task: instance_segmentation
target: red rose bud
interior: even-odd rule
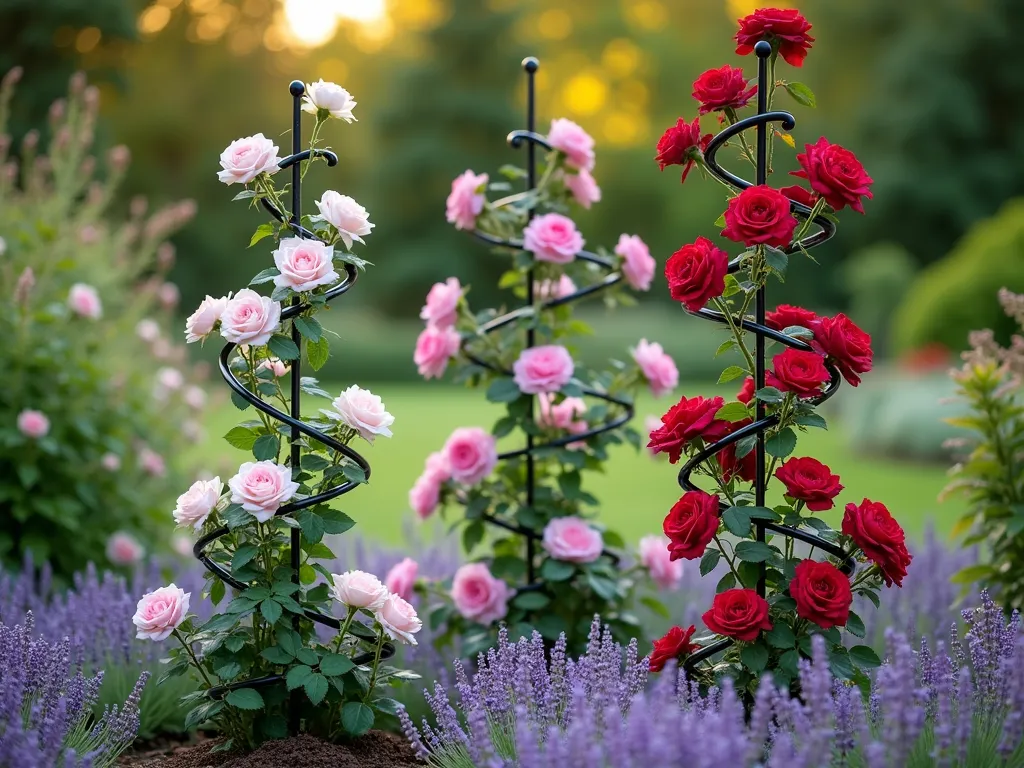
[[[737,44],[736,53],[740,55],[747,55],[753,52],[755,44],[764,38],[771,41],[786,62],[795,67],[801,67],[808,51],[815,39],[808,34],[812,27],[799,11],[791,9],[762,8],[739,20],[739,29],[735,36]]]
[[[682,165],[683,169],[681,180],[685,182],[687,176],[692,167],[712,138],[712,134],[700,135],[699,119],[695,118],[690,125],[682,118],[678,118],[676,125],[667,129],[657,144],[657,154],[655,158],[661,170],[672,165]]]
[[[850,386],[858,386],[861,381],[859,374],[867,373],[872,369],[873,353],[871,347],[871,337],[844,314],[841,313],[832,318],[822,317],[814,329],[815,335],[815,347],[819,349],[834,363]]]
[[[824,198],[829,205],[836,211],[848,206],[859,212],[864,213],[862,197],[873,198],[870,188],[873,181],[854,154],[839,145],[830,143],[822,136],[815,145],[805,144],[805,153],[796,154],[802,170],[790,172],[794,176],[808,179],[812,189]]]
[[[755,389],[755,384],[754,379],[748,376],[745,380],[737,396],[737,400],[747,405],[754,399]]]
[[[727,423],[714,418],[716,413],[724,404],[723,397],[706,398],[699,396],[689,399],[683,396],[677,404],[671,407],[661,420],[663,425],[651,432],[648,446],[655,454],[665,452],[669,454],[670,464],[678,462],[685,444],[699,437],[706,437],[711,440],[716,440],[724,434]]]
[[[891,587],[894,583],[901,587],[912,557],[905,544],[905,535],[903,530],[891,515],[884,504],[864,499],[859,506],[851,503],[846,506],[842,526],[843,534],[848,535],[863,552],[867,558],[878,566],[887,585]]]
[[[669,549],[671,561],[682,559],[692,560],[701,557],[716,534],[719,526],[719,499],[717,495],[711,495],[699,490],[686,492],[672,507],[663,524],[663,531],[670,540]]]
[[[821,393],[821,386],[831,378],[821,356],[816,352],[788,349],[773,358],[773,371],[767,372],[765,383],[784,392],[791,392],[803,399],[815,397]]]
[[[701,648],[690,641],[695,631],[695,626],[691,625],[687,630],[677,626],[672,627],[661,639],[653,641],[653,650],[649,658],[649,668],[651,672],[660,672],[669,660],[679,660]]]
[[[784,304],[778,306],[775,310],[766,313],[766,325],[770,328],[781,331],[788,327],[797,326],[813,330],[815,323],[820,319],[814,312],[797,306]]]
[[[834,498],[840,493],[844,486],[840,484],[838,475],[833,474],[828,466],[811,457],[790,458],[776,470],[775,475],[786,487],[786,495],[792,498],[806,503],[808,509],[814,512],[824,511],[834,507]]]
[[[747,188],[729,200],[727,209],[724,214],[726,225],[722,235],[734,241],[743,243],[748,246],[763,244],[774,247],[784,247],[790,244],[797,222],[790,212],[790,202],[781,192],[765,185],[760,185]]]
[[[733,443],[715,455],[722,471],[723,481],[728,482],[735,476],[746,482],[754,482],[756,478],[756,451],[750,451],[742,459],[737,459],[736,443]],[[728,431],[728,435],[752,423],[751,418],[736,422],[730,422]],[[748,378],[751,386],[750,396],[753,397],[753,380]]]
[[[742,108],[747,105],[756,92],[757,86],[746,87],[748,82],[740,68],[726,65],[720,68],[708,70],[698,77],[693,84],[692,96],[701,104],[698,114],[703,115],[711,111]]]
[[[672,298],[684,304],[687,309],[694,312],[704,307],[710,299],[720,297],[725,289],[725,277],[727,273],[729,258],[726,252],[718,248],[706,238],[699,236],[694,243],[684,245],[667,260],[665,267],[665,274]]]
[[[844,626],[847,622],[853,597],[849,580],[839,569],[830,563],[811,560],[803,560],[795,566],[795,572],[789,586],[790,595],[796,602],[796,611],[799,616],[812,622],[825,629],[835,626]]]
[[[716,595],[711,609],[703,614],[702,619],[706,625],[712,632],[741,641],[750,642],[756,640],[761,630],[769,630],[773,628],[769,616],[769,606],[765,599],[759,596],[755,590],[735,588]]]
[[[784,186],[778,190],[790,200],[803,205],[809,208],[813,208],[818,196],[798,185]]]

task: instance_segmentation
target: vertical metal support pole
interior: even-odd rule
[[[527,74],[527,130],[532,133],[536,130],[535,97],[535,74],[539,67],[539,61],[533,57],[527,57],[522,64]],[[534,441],[532,434],[526,434],[526,504],[532,510],[535,499],[535,462],[533,453]],[[527,141],[527,189],[532,190],[536,184],[536,145],[531,141]],[[526,542],[527,584],[533,584],[535,575],[534,570],[535,543],[529,536]],[[527,304],[532,307],[535,301],[534,290],[534,271],[532,267],[527,273]],[[526,348],[535,346],[535,324],[537,317],[531,316],[531,325],[527,331]],[[532,419],[535,399],[531,394],[531,417]],[[528,215],[528,220],[533,218],[532,208]]]
[[[755,505],[765,507],[766,491],[766,471],[765,430],[757,432],[756,460]],[[771,54],[771,46],[757,46],[758,63],[757,114],[767,113],[768,91],[768,58]],[[756,126],[756,185],[764,185],[767,179],[767,132],[769,128],[764,121]],[[758,390],[765,386],[765,337],[757,332],[755,358],[755,385]],[[755,322],[761,326],[765,325],[766,307],[766,290],[763,285],[757,291],[755,299]],[[764,598],[766,592],[766,563],[761,562],[757,593]],[[763,542],[765,538],[765,529],[762,521],[755,519],[756,539]],[[765,404],[758,399],[755,406],[756,412],[755,418],[759,422],[765,418]]]

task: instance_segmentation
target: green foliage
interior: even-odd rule
[[[857,318],[858,325],[872,336],[872,347],[877,358],[883,356],[887,350],[891,317],[910,287],[916,271],[916,265],[910,254],[899,245],[882,242],[858,251],[850,255],[839,267],[837,276],[849,299],[848,315]]]

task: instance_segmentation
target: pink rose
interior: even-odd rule
[[[192,557],[194,553],[193,550],[193,542],[188,536],[179,534],[174,536],[172,539],[172,548],[176,553],[182,557]]]
[[[454,223],[457,229],[471,231],[475,229],[476,220],[482,211],[486,201],[484,191],[489,181],[488,174],[475,174],[469,169],[452,181],[451,190],[446,202],[446,218],[449,223]]]
[[[192,527],[194,531],[198,532],[217,505],[221,497],[222,484],[219,476],[209,480],[198,480],[183,494],[178,497],[172,516],[179,527]]]
[[[137,610],[132,620],[137,628],[137,639],[147,639],[160,642],[165,639],[184,621],[189,609],[190,595],[172,583],[167,586],[146,594],[138,601]]]
[[[118,471],[121,466],[121,458],[116,454],[109,452],[102,455],[100,462],[102,467],[108,471],[113,472]]]
[[[265,345],[273,334],[280,328],[281,307],[279,303],[261,295],[250,289],[243,289],[227,302],[224,310],[220,317],[221,335],[230,342],[238,344]]]
[[[40,439],[48,434],[50,427],[50,423],[45,414],[37,410],[25,409],[20,412],[17,417],[17,427],[20,432],[27,437],[35,439]]]
[[[386,599],[383,604],[374,614],[375,618],[390,638],[412,645],[417,645],[414,634],[420,631],[422,624],[413,606],[397,594],[391,594]]]
[[[184,385],[184,377],[180,371],[172,367],[162,367],[157,373],[157,383],[160,388],[167,391],[176,391]]]
[[[195,312],[186,319],[186,342],[191,343],[205,339],[215,328],[231,297],[230,292],[226,297],[214,298],[207,295]]]
[[[495,467],[498,460],[495,437],[478,427],[463,427],[455,430],[447,440],[442,451],[452,477],[456,482],[472,485],[484,479]]]
[[[571,193],[578,204],[589,210],[593,204],[601,201],[601,190],[596,181],[589,171],[581,170],[576,174],[567,173],[563,177],[563,182],[565,186]]]
[[[679,376],[677,367],[671,357],[664,352],[662,346],[658,343],[650,343],[645,339],[641,339],[636,348],[632,350],[633,357],[650,386],[653,396],[659,397],[673,390],[678,383]]]
[[[385,578],[385,585],[389,591],[407,601],[412,599],[414,586],[418,573],[418,564],[410,558],[406,557],[390,569]]]
[[[534,281],[534,288],[535,297],[542,302],[546,302],[565,297],[577,292],[577,286],[568,276],[563,274],[557,281],[553,280]]]
[[[339,277],[333,266],[333,247],[316,240],[290,237],[282,239],[273,254],[275,264],[280,273],[274,279],[274,285],[278,287],[286,287],[296,292],[309,291],[320,286],[328,286],[338,281]]]
[[[566,155],[566,165],[572,168],[581,170],[592,171],[595,165],[594,140],[585,130],[573,121],[563,118],[553,119],[547,138],[548,142],[552,148]]]
[[[485,563],[478,562],[463,565],[455,573],[452,584],[451,596],[456,609],[463,617],[484,625],[488,625],[505,617],[508,610],[507,602],[515,592],[502,580],[494,577]]]
[[[302,110],[315,115],[322,111],[331,117],[344,120],[348,123],[357,121],[352,112],[357,103],[346,89],[335,83],[321,79],[316,82],[307,84],[302,100]]]
[[[207,396],[205,390],[198,386],[193,385],[186,388],[183,394],[183,400],[189,407],[197,410],[202,409],[205,405]]]
[[[136,328],[136,333],[139,338],[148,344],[151,344],[161,337],[161,330],[159,324],[152,319],[144,318],[137,323]]]
[[[623,260],[621,266],[623,275],[630,286],[636,290],[647,291],[650,287],[655,273],[656,265],[655,259],[651,256],[648,248],[639,236],[622,234],[614,251]]]
[[[84,283],[75,283],[70,289],[67,302],[71,310],[80,316],[95,320],[102,316],[102,304],[96,289]]]
[[[145,554],[145,549],[134,537],[124,532],[116,532],[109,537],[106,547],[106,555],[113,564],[121,566],[131,565],[140,562]]]
[[[291,370],[291,366],[285,363],[276,357],[269,357],[261,362],[257,367],[255,371],[269,370],[275,377],[279,378],[284,376]]]
[[[298,489],[298,483],[291,480],[291,471],[288,467],[280,465],[268,460],[243,463],[239,468],[238,473],[227,482],[231,492],[231,502],[240,505],[260,522],[265,522],[272,518],[280,506],[292,498]]]
[[[375,225],[369,222],[367,210],[352,198],[327,189],[323,194],[320,200],[315,202],[322,218],[336,229],[346,248],[351,249],[353,241],[364,243],[362,237],[371,234],[371,230]]]
[[[542,394],[538,396],[539,406],[539,413],[537,419],[538,426],[549,429],[566,431],[572,434],[580,434],[588,430],[589,426],[584,417],[588,409],[586,404],[581,398],[571,397],[566,397],[560,403],[552,404],[553,396],[549,394]],[[564,446],[572,450],[581,448],[586,445],[585,441],[577,441]]]
[[[160,303],[164,308],[170,310],[177,306],[180,301],[180,291],[174,283],[168,282],[164,282],[159,287],[157,291],[157,296]]]
[[[650,535],[642,538],[639,543],[639,555],[641,564],[648,570],[653,581],[662,589],[667,590],[676,588],[681,580],[683,573],[683,560],[671,560],[671,554],[669,550],[669,539],[664,536]]]
[[[139,453],[139,463],[143,470],[148,474],[155,477],[162,477],[166,475],[166,464],[164,458],[159,454],[147,447],[143,447]]]
[[[513,366],[514,379],[520,390],[527,394],[549,393],[558,391],[570,381],[574,372],[574,363],[570,354],[562,345],[544,345],[523,350]]]
[[[523,246],[526,251],[533,253],[537,260],[561,264],[570,263],[586,243],[572,220],[556,212],[535,217],[523,231]]]
[[[436,509],[440,501],[441,481],[424,472],[415,482],[408,494],[409,507],[422,519],[428,518]]]
[[[453,327],[441,328],[428,325],[418,336],[414,353],[414,362],[418,367],[418,373],[426,379],[435,378],[441,378],[447,367],[449,360],[457,356],[460,346],[460,335]]]
[[[458,306],[462,296],[462,286],[457,278],[451,277],[443,283],[435,283],[428,293],[425,304],[421,311],[420,316],[429,325],[439,328],[449,328],[455,325],[458,314]]]
[[[658,417],[653,415],[649,415],[645,418],[644,429],[649,441],[653,432],[660,429],[664,426],[662,420]],[[648,448],[649,453],[653,456],[657,456],[657,452]]]
[[[545,550],[554,558],[568,562],[587,563],[595,561],[602,554],[603,542],[601,533],[592,527],[584,520],[578,517],[562,517],[551,520],[544,529],[542,544]]]
[[[362,571],[355,570],[344,573],[332,575],[333,584],[332,591],[334,598],[343,604],[355,608],[363,608],[374,611],[381,607],[388,596],[388,590],[375,575]]]
[[[394,417],[386,411],[382,399],[368,390],[352,385],[333,401],[334,411],[322,411],[325,415],[350,427],[358,432],[358,434],[372,444],[376,436],[392,437],[392,433],[389,427],[394,423]]]
[[[279,169],[278,147],[269,139],[259,133],[252,136],[239,139],[232,142],[220,155],[220,164],[223,170],[217,173],[218,180],[228,185],[238,183],[247,184],[263,173],[275,174]]]
[[[443,452],[433,452],[426,458],[425,465],[424,474],[433,478],[442,483],[451,479],[451,469],[448,460]]]

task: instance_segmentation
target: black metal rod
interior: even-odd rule
[[[766,471],[765,430],[759,430],[756,439],[756,464],[755,505],[765,506],[766,490]],[[767,123],[759,122],[756,128],[756,185],[764,185],[767,180]],[[756,52],[758,57],[757,113],[763,114],[767,113],[768,90],[768,60],[764,46],[760,46]],[[765,354],[765,336],[756,333],[755,340],[755,383],[757,391],[765,386],[766,377]],[[755,318],[758,325],[764,326],[766,322],[766,287],[762,282],[758,287],[755,299]],[[760,573],[757,585],[757,593],[763,598],[766,593],[766,562],[759,564]],[[765,404],[761,399],[755,399],[755,421],[762,421],[765,416]],[[765,526],[757,519],[754,523],[757,542],[765,542]],[[771,54],[772,47],[768,46],[767,55]]]
[[[535,76],[540,64],[536,58],[528,57],[523,62],[523,67],[527,74],[527,133],[536,134],[536,111]],[[534,441],[532,433],[527,433],[526,438],[526,507],[532,511],[535,501],[535,472]],[[533,190],[536,185],[536,143],[530,140],[527,144],[527,190]],[[533,537],[526,537],[526,574],[527,582],[533,584],[535,578],[534,571],[535,546]],[[535,301],[534,288],[534,270],[532,266],[527,273],[527,305],[532,309]],[[535,344],[535,315],[530,321],[526,336],[526,348],[532,348]],[[535,399],[531,394],[531,421],[534,417],[536,404]],[[534,209],[530,207],[527,217],[528,222],[533,219]]]

